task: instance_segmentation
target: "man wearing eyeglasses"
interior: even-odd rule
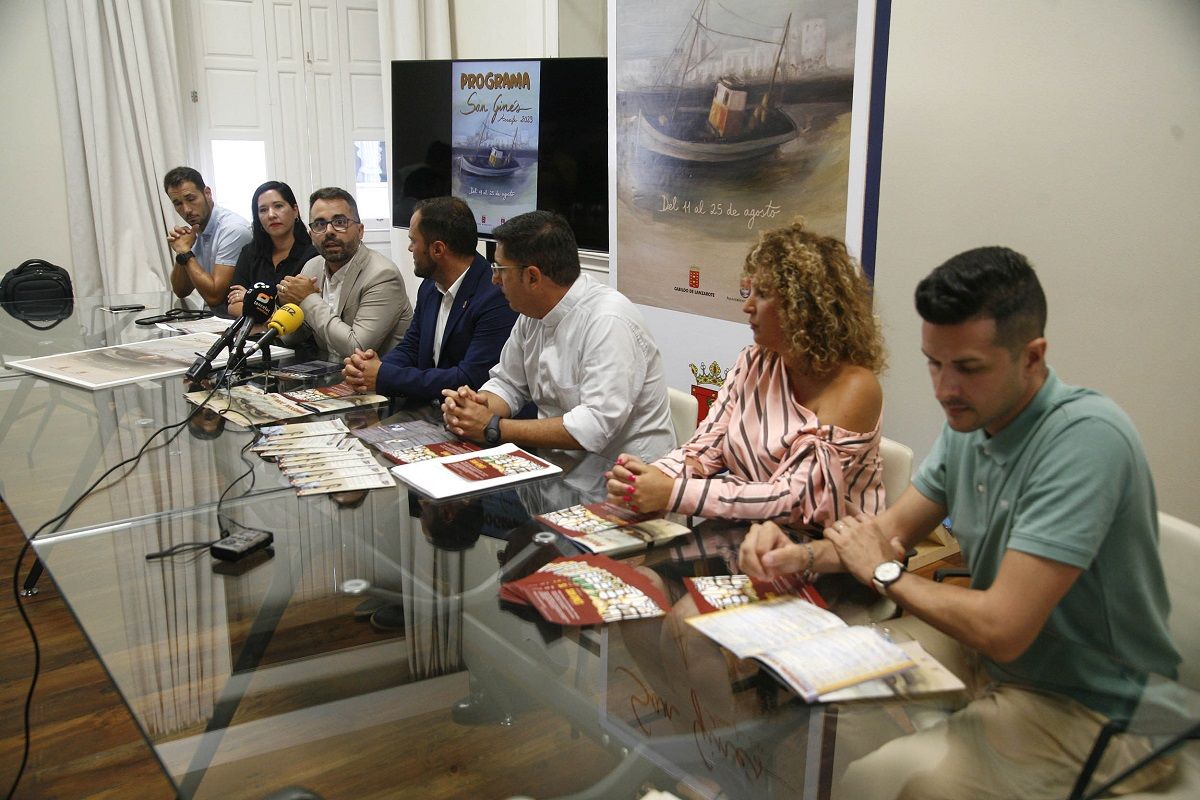
[[[359,392],[373,392],[420,401],[440,400],[442,390],[467,385],[477,389],[487,379],[489,370],[495,365],[517,317],[492,279],[492,272],[485,258],[477,252],[478,230],[473,212],[464,200],[448,196],[421,200],[416,206],[409,225],[409,251],[412,255],[415,275],[423,281],[418,290],[414,318],[400,345],[381,357],[373,350],[357,350],[345,361],[344,378]]]
[[[362,244],[364,228],[359,219],[356,202],[350,193],[338,187],[326,187],[313,192],[310,198],[310,232],[319,256],[309,261],[299,275],[285,277],[279,285],[276,299],[279,305],[292,303],[301,307],[305,319],[299,332],[283,338],[284,343],[294,347],[310,339],[314,341],[321,358],[339,362],[358,350],[388,351],[400,342],[412,318],[412,310],[401,274],[393,262]]]
[[[624,452],[655,459],[674,447],[666,384],[659,352],[636,307],[617,291],[581,273],[578,249],[573,232],[563,216],[547,211],[533,211],[510,219],[492,232],[498,242],[493,280],[520,316],[487,382],[477,392],[468,386],[444,392],[443,417],[454,434],[490,445],[511,442],[526,446],[589,451],[614,460]],[[514,419],[515,413],[531,400],[538,406],[539,419]]]

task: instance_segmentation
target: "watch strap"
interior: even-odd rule
[[[182,253],[176,254],[175,259],[177,264],[181,266],[185,265],[194,257],[194,253],[191,249]]]
[[[501,438],[500,423],[501,418],[499,414],[493,415],[485,427],[484,432],[484,438],[486,443],[491,444],[498,444]]]
[[[897,560],[892,560],[883,562],[877,566],[872,575],[872,583],[877,592],[883,595],[887,595],[887,590],[903,576],[906,570],[904,564]],[[894,577],[886,580],[881,580],[879,576],[880,569],[886,565],[894,565],[896,569]]]

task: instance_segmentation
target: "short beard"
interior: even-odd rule
[[[319,248],[322,256],[328,264],[342,266],[349,262],[357,254],[360,243],[354,245],[352,250],[350,245],[344,245],[340,253],[331,257],[324,252],[323,248]]]

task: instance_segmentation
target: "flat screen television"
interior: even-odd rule
[[[483,238],[506,219],[536,208],[557,211],[571,223],[581,249],[608,252],[608,102],[606,58],[579,58],[392,61],[392,179],[393,225],[407,228],[415,202],[424,198],[452,194],[464,198],[473,208]]]

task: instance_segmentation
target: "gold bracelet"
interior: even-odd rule
[[[807,553],[808,558],[807,563],[802,573],[804,581],[811,584],[816,578],[816,574],[813,570],[815,563],[815,550],[810,540],[802,543]]]

